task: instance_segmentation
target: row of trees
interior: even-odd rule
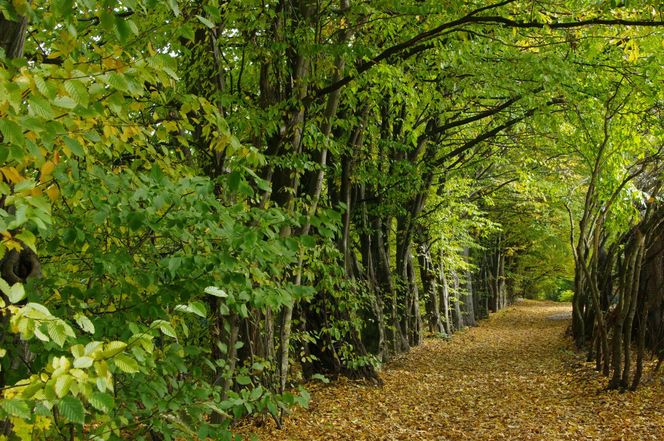
[[[578,117],[581,128],[593,123],[602,129],[592,140],[593,149],[585,153],[588,180],[578,230],[574,230],[574,218],[570,210],[571,238],[576,263],[573,334],[579,347],[588,346],[588,361],[595,359],[597,369],[610,376],[609,388],[636,389],[642,377],[646,347],[663,358],[661,260],[662,209],[659,197],[662,175],[662,157],[661,92],[647,87],[636,91],[628,77],[620,76],[602,100],[602,109],[592,122],[589,117]],[[636,370],[632,369],[634,347],[636,351]]]
[[[3,434],[11,439],[116,439],[231,438],[233,419],[260,412],[280,423],[285,408],[308,401],[306,389],[296,387],[302,379],[341,374],[379,382],[379,364],[419,343],[426,334],[445,337],[505,306],[517,295],[555,294],[573,280],[576,287],[574,333],[580,345],[596,343],[605,365],[609,359],[608,334],[615,336],[610,347],[629,353],[633,317],[651,313],[651,331],[660,332],[662,313],[659,291],[645,298],[636,287],[656,286],[660,251],[646,246],[659,237],[657,197],[661,140],[660,37],[657,2],[590,4],[507,0],[495,3],[308,1],[77,1],[0,1],[0,233],[2,312],[1,372]],[[658,337],[641,325],[635,334],[654,349]],[[621,291],[600,284],[618,277]],[[607,313],[623,318],[620,326],[608,323]],[[644,267],[653,277],[636,277],[634,269]]]

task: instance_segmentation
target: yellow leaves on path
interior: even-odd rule
[[[526,301],[494,315],[479,326],[457,334],[450,341],[428,340],[405,356],[389,364],[381,375],[386,385],[375,387],[344,380],[328,385],[311,385],[312,402],[309,410],[299,409],[285,421],[283,430],[276,429],[271,421],[258,428],[246,421],[239,430],[248,440],[253,432],[263,441],[308,440],[561,440],[664,440],[664,388],[658,378],[649,380],[635,393],[605,392],[605,379],[592,370],[592,365],[584,362],[583,355],[574,353],[564,334],[570,320],[559,320],[569,315],[570,307],[560,304]]]

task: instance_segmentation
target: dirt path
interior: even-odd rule
[[[578,440],[664,440],[664,388],[660,379],[652,379],[636,393],[603,392],[605,381],[573,352],[563,335],[569,321],[559,319],[570,311],[566,305],[526,301],[492,316],[477,327],[455,335],[450,341],[430,339],[401,359],[389,364],[383,371],[384,387],[372,387],[344,380],[328,386],[312,386],[312,402],[309,410],[298,410],[286,421],[283,430],[277,430],[271,423],[261,428],[243,427],[243,435],[253,432],[262,440]]]

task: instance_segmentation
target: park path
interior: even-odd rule
[[[264,441],[313,440],[557,440],[664,440],[664,389],[661,378],[652,378],[636,393],[607,392],[602,389],[605,382],[580,355],[575,354],[564,334],[570,320],[564,319],[571,311],[568,305],[544,302],[524,301],[496,314],[476,327],[456,334],[451,340],[429,339],[406,355],[388,364],[381,374],[385,385],[377,387],[344,380],[328,385],[311,385],[312,401],[309,410],[299,409],[286,419],[283,429],[279,430],[270,421],[259,428],[247,422],[240,430],[242,435],[251,440],[249,433]]]

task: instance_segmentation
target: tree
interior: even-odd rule
[[[661,92],[658,88],[660,22],[652,18],[650,1],[633,10],[623,5],[586,5],[508,0],[495,3],[379,2],[246,1],[86,2],[0,1],[0,244],[3,329],[0,415],[6,436],[117,439],[123,435],[231,439],[231,421],[246,414],[265,413],[280,422],[285,408],[308,401],[306,391],[297,389],[302,375],[313,378],[320,373],[370,378],[379,383],[376,365],[420,343],[426,332],[445,336],[507,305],[516,295],[533,295],[568,277],[570,252],[559,245],[570,232],[560,219],[565,199],[573,228],[576,286],[574,333],[579,344],[599,341],[601,363],[629,372],[629,341],[637,340],[639,370],[645,348],[657,349],[654,336],[661,331],[661,296],[644,291],[660,272],[648,257],[657,258],[661,231],[658,195]],[[613,292],[620,294],[617,322],[606,317]],[[535,284],[534,270],[546,271],[545,283]],[[646,209],[633,204],[647,194]]]

